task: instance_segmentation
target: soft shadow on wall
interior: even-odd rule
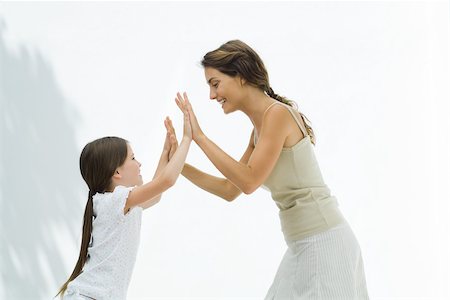
[[[5,40],[7,29],[4,19],[0,17],[0,235],[0,299],[48,299],[56,294],[56,290],[69,275],[68,264],[72,269],[75,262],[64,262],[63,249],[71,242],[75,243],[80,238],[84,196],[78,166],[79,151],[76,144],[76,124],[79,124],[79,114],[67,101],[59,87],[50,64],[39,51],[20,45],[15,52],[8,49]]]

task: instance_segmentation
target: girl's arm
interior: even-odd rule
[[[221,178],[207,174],[186,163],[181,174],[193,183],[199,187],[206,191],[222,198],[230,202],[237,198],[242,192],[239,188],[234,185],[231,181],[225,178]],[[253,131],[252,133],[249,144],[245,152],[239,162],[246,165],[254,149],[253,140]]]
[[[167,166],[168,162],[171,158],[177,147],[177,142],[175,137],[175,133],[171,124],[170,120],[167,116],[164,122],[166,129],[166,138],[162,152],[160,158],[158,165],[152,180],[153,180],[160,175],[163,169]],[[162,194],[160,194],[155,197],[139,205],[141,208],[146,209],[154,205],[160,201]],[[170,128],[169,126],[170,123]]]
[[[249,159],[248,163],[244,163],[236,161],[226,153],[207,137],[201,130],[186,94],[184,94],[184,100],[187,104],[194,136],[194,140],[215,166],[223,175],[242,191],[246,194],[252,193],[267,179],[280,155],[285,140],[292,130],[289,125],[289,112],[281,106],[275,105],[270,108],[263,117],[261,130],[258,142]],[[181,99],[181,94],[177,96]]]
[[[151,181],[141,186],[135,187],[130,193],[126,202],[124,211],[128,211],[132,207],[136,206],[156,197],[174,185],[183,167],[192,139],[192,133],[188,113],[184,105],[180,107],[183,111],[184,117],[184,134],[181,142],[171,159],[161,171],[159,175]]]

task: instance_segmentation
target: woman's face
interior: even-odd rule
[[[120,179],[118,179],[117,183],[126,187],[139,186],[143,184],[142,177],[140,173],[140,166],[141,166],[140,162],[135,159],[133,151],[130,145],[127,143],[127,156],[125,161],[117,170],[119,176],[120,174]]]
[[[242,82],[241,77],[237,76],[233,77],[227,75],[221,72],[216,69],[210,67],[206,67],[204,71],[206,80],[210,88],[210,100],[216,100],[226,114],[238,110],[244,95],[244,91]]]

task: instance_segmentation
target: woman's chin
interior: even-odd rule
[[[234,109],[230,109],[227,107],[223,107],[223,113],[225,114],[229,114],[235,111]]]

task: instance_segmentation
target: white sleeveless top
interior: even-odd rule
[[[93,196],[93,205],[94,215],[93,226],[90,244],[88,248],[88,259],[81,274],[69,283],[66,294],[76,294],[95,299],[113,299],[115,300],[126,299],[127,290],[131,277],[136,258],[140,237],[142,208],[138,206],[134,207],[124,215],[124,209],[126,201],[132,187],[117,186],[112,193],[108,192],[102,194],[98,193]]]

